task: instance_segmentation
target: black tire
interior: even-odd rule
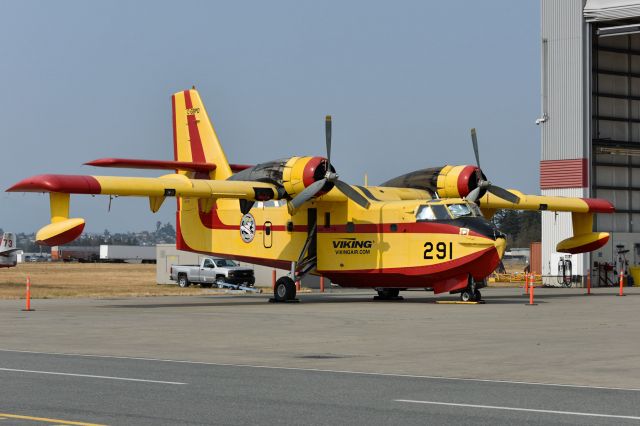
[[[386,288],[384,289],[377,290],[378,294],[379,297],[383,299],[392,299],[399,296],[400,289]]]
[[[178,279],[178,283],[179,287],[184,288],[186,288],[190,286],[190,282],[188,280],[187,275],[183,273],[184,274],[179,274]]]
[[[216,286],[219,288],[224,288],[223,284],[225,284],[225,280],[224,277],[217,277],[216,280]]]
[[[482,300],[482,296],[480,291],[476,289],[474,295],[475,301],[480,301]]]
[[[284,276],[278,279],[274,288],[274,299],[279,302],[290,300],[294,300],[296,296],[296,288],[295,283],[290,277]]]

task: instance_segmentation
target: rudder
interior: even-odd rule
[[[231,169],[199,94],[195,89],[175,93],[172,97],[174,144],[174,160],[203,163],[214,163],[217,167],[206,176],[195,176],[197,177],[222,180],[226,179],[232,175]],[[189,173],[181,171],[182,175]]]

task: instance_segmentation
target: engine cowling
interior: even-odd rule
[[[283,173],[283,177],[282,181],[285,191],[292,197],[302,192],[307,187],[313,183],[324,178],[327,171],[327,159],[323,157],[292,157],[286,164]],[[326,193],[332,189],[333,184],[328,182],[316,196],[320,196]]]
[[[461,198],[465,197],[474,189],[478,187],[478,177],[477,173],[478,167],[471,165],[463,165],[453,166],[447,165],[442,168],[439,173],[437,179],[437,191],[439,196],[445,198]],[[486,179],[483,173],[481,178]],[[484,191],[480,196],[484,195]]]
[[[285,192],[284,197],[291,199],[301,192],[307,187],[313,183],[324,178],[327,171],[327,159],[323,157],[293,157],[289,158],[262,163],[233,175],[229,180],[234,180],[257,181],[270,183],[282,188]],[[316,197],[324,194],[330,191],[335,184],[328,182],[317,195],[316,193]],[[331,167],[332,171],[335,172],[335,168]]]
[[[392,179],[382,184],[382,186],[422,189],[427,190],[444,198],[461,198],[466,196],[474,189],[478,187],[478,181],[477,166],[469,165],[445,165],[447,166],[418,170]],[[482,179],[486,179],[485,175],[481,173]],[[485,193],[484,189],[480,195],[480,197]]]

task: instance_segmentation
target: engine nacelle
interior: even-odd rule
[[[323,157],[292,157],[286,164],[283,171],[283,176],[282,183],[285,190],[289,196],[293,197],[301,192],[307,187],[315,182],[324,178],[327,171],[327,159]],[[332,189],[333,184],[328,182],[316,196],[320,196],[326,193]]]
[[[472,165],[445,165],[447,166],[419,170],[399,176],[380,185],[383,186],[409,188],[427,190],[443,198],[461,198],[466,196],[474,189],[478,186],[478,182],[477,167]],[[481,178],[486,179],[486,177],[483,173]],[[486,191],[481,191],[480,198],[484,193]]]
[[[478,179],[477,174],[478,166],[464,165],[453,166],[447,165],[440,170],[437,177],[437,192],[440,197],[445,198],[461,198],[465,197],[474,189],[478,187]],[[482,191],[478,198],[483,196],[485,191]],[[483,173],[481,178],[486,179]]]
[[[307,187],[315,182],[324,178],[327,170],[327,159],[323,157],[292,157],[286,159],[276,160],[259,164],[235,174],[228,179],[232,180],[255,181],[270,183],[282,188],[286,194],[283,194],[284,197],[293,198]],[[333,189],[333,183],[328,182],[316,196],[322,195]],[[331,171],[335,172],[333,166]]]

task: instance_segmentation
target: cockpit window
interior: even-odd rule
[[[434,205],[423,205],[419,207],[416,213],[416,220],[421,221],[444,220],[451,219],[451,218],[445,206],[438,204]]]
[[[420,221],[421,220],[435,220],[435,215],[432,210],[430,206],[420,206],[417,211],[416,216],[416,220]]]
[[[465,217],[472,217],[476,216],[476,211],[468,204],[450,204],[448,206],[449,210],[454,218]]]

